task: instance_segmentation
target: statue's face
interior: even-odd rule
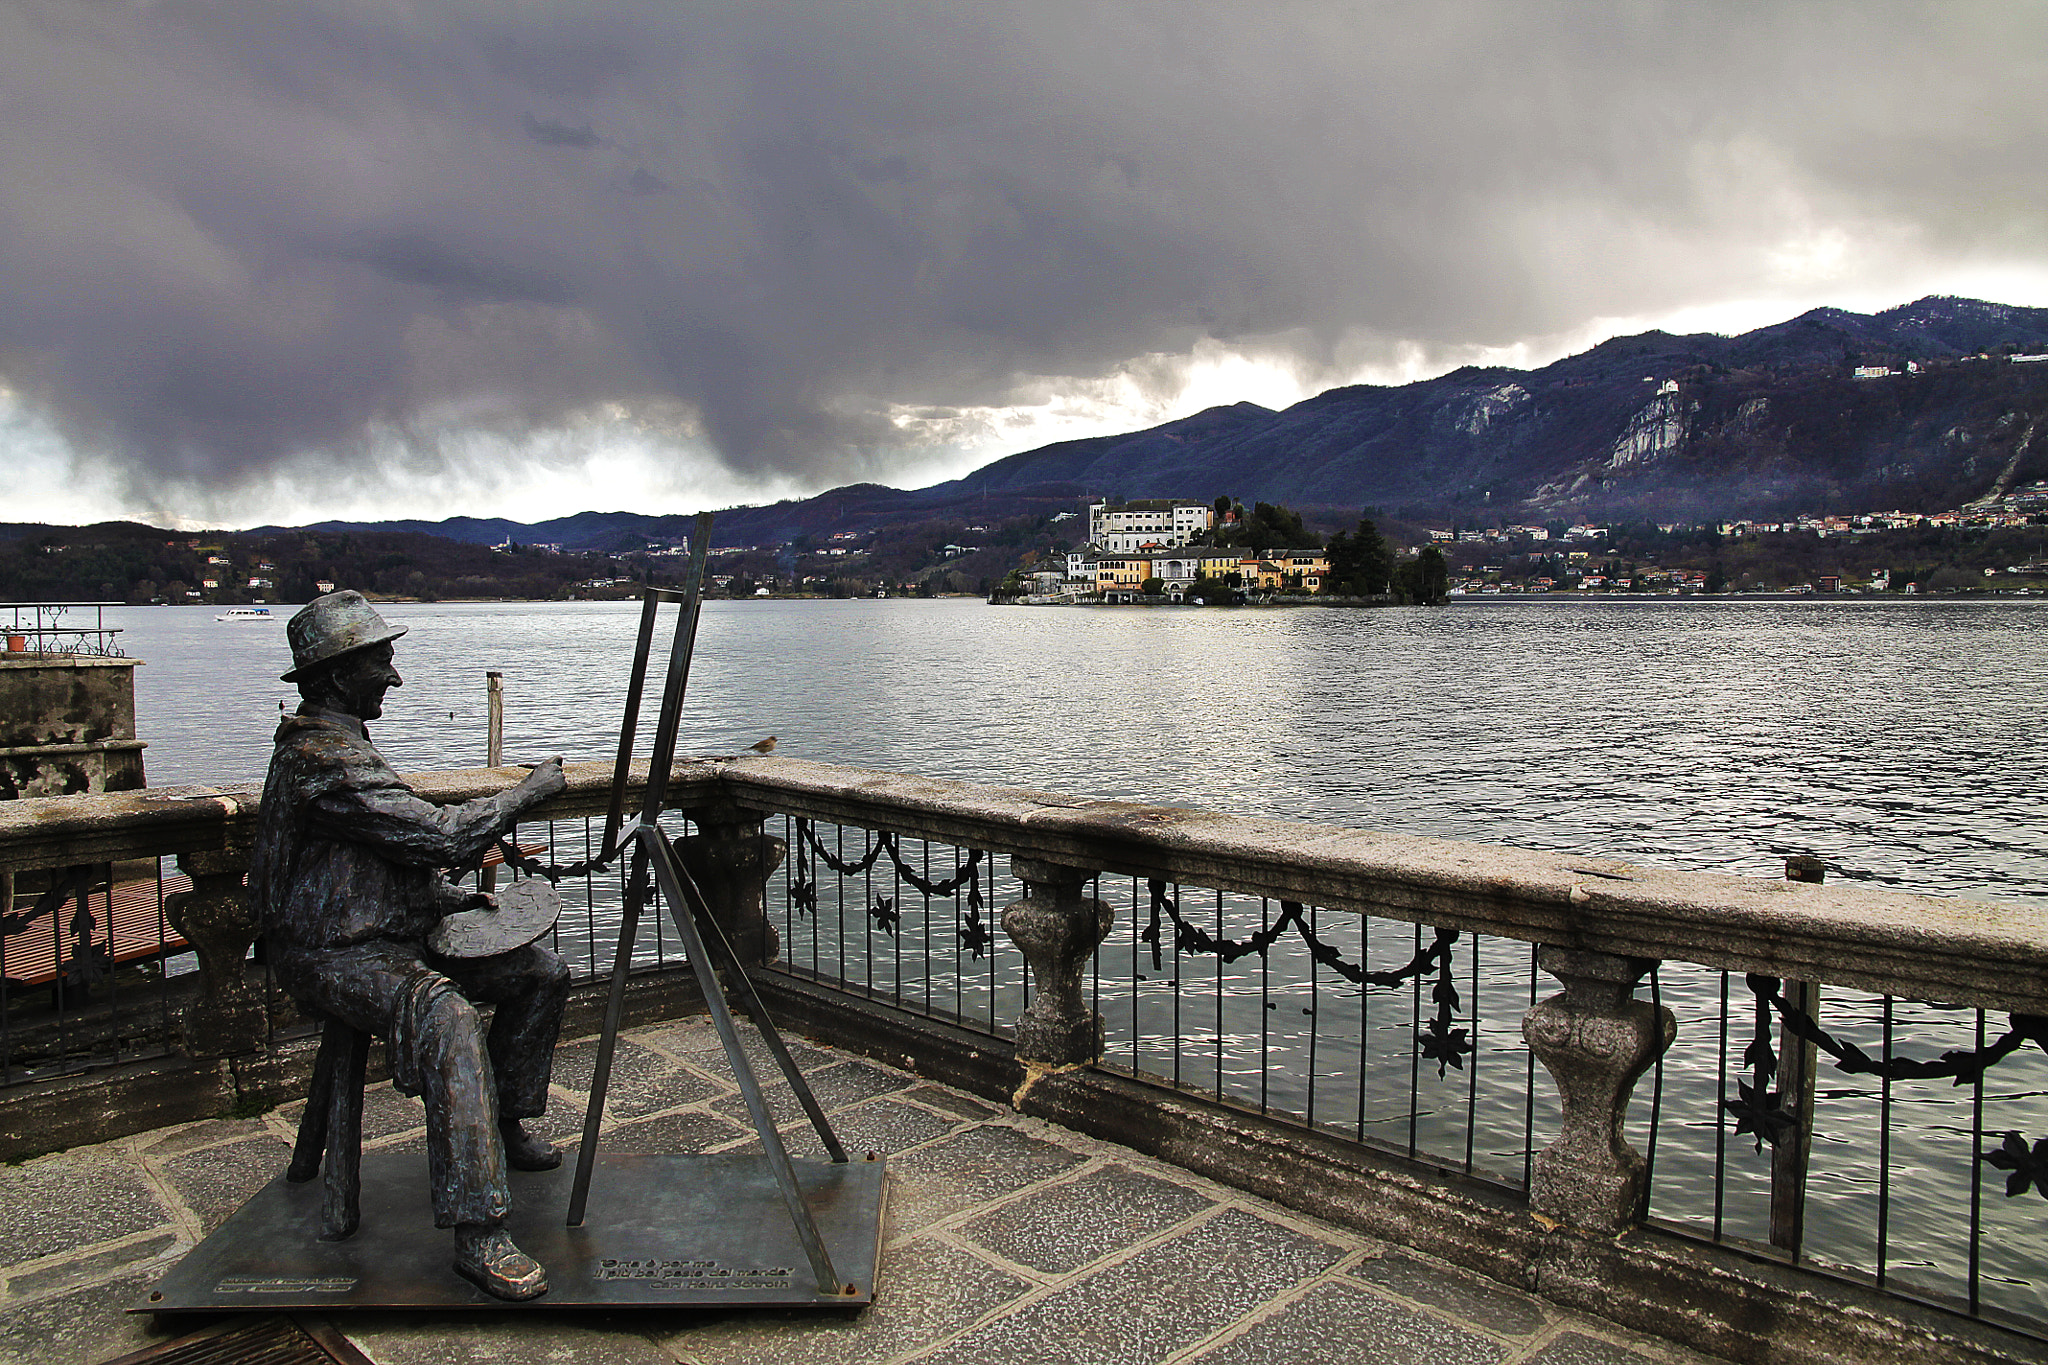
[[[347,712],[365,721],[381,718],[383,697],[390,688],[401,686],[402,680],[393,663],[394,653],[391,643],[387,642],[348,654],[332,676],[332,687]]]

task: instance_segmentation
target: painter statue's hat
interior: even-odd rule
[[[294,669],[280,676],[283,681],[294,682],[308,669],[354,651],[392,641],[406,633],[406,627],[389,625],[358,591],[346,590],[318,597],[291,618],[287,626],[287,636],[293,655]]]

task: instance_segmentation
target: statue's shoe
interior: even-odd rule
[[[522,1171],[543,1171],[558,1168],[564,1159],[561,1150],[546,1140],[528,1133],[519,1122],[515,1121],[501,1125],[500,1129],[508,1162],[514,1169]]]
[[[548,1285],[544,1268],[519,1249],[502,1227],[463,1225],[457,1228],[455,1270],[487,1293],[504,1300],[519,1301],[535,1298],[547,1292]]]

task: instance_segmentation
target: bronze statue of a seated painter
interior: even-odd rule
[[[503,1226],[513,1204],[507,1171],[555,1168],[562,1154],[521,1123],[545,1113],[552,1057],[567,995],[568,973],[558,955],[537,942],[491,956],[458,959],[438,956],[425,941],[442,917],[490,904],[488,897],[454,886],[442,870],[473,865],[526,811],[566,788],[559,758],[550,759],[505,793],[445,807],[426,802],[403,783],[371,743],[365,724],[381,717],[384,693],[400,684],[391,644],[406,630],[389,626],[358,592],[343,591],[318,598],[292,618],[287,629],[301,705],[277,729],[248,880],[277,980],[302,1005],[387,1040],[394,1084],[424,1101],[435,1226],[455,1229],[455,1269],[495,1297],[527,1300],[547,1291],[545,1270],[516,1246]],[[475,1005],[496,1007],[487,1033]]]

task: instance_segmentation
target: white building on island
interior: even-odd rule
[[[1214,508],[1207,504],[1174,499],[1147,499],[1120,503],[1100,502],[1089,505],[1089,542],[1112,554],[1134,554],[1150,548],[1170,548],[1185,545],[1197,532],[1209,530],[1214,524]]]

